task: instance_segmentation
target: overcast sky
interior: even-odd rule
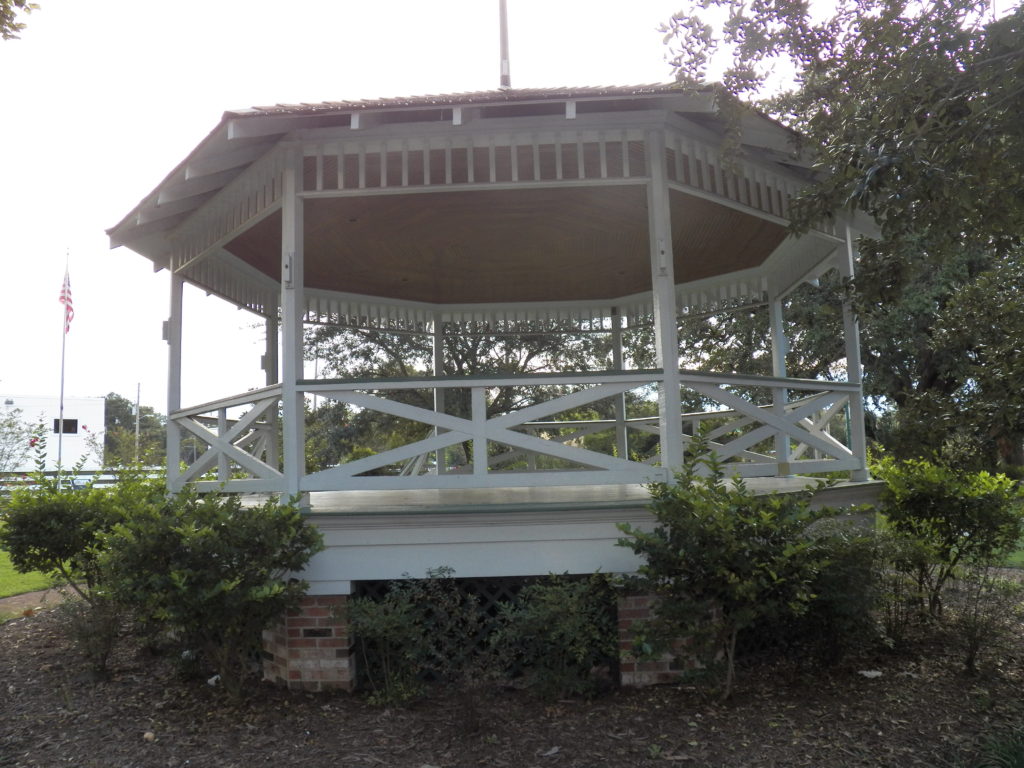
[[[485,90],[498,85],[498,0],[373,1],[323,0],[174,0],[39,0],[41,8],[30,16],[20,40],[0,41],[0,255],[0,394],[58,395],[63,312],[58,300],[67,256],[76,314],[67,337],[66,390],[70,396],[101,396],[112,390],[132,399],[140,382],[143,403],[165,413],[167,348],[161,339],[161,324],[168,312],[167,272],[154,273],[149,261],[124,248],[110,250],[104,230],[114,225],[211,131],[225,110],[258,105]],[[677,0],[508,0],[512,87],[630,85],[671,80],[657,26],[679,8]],[[196,404],[263,385],[256,317],[192,290],[186,293],[183,405]]]

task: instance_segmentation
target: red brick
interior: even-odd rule
[[[348,638],[335,637],[331,638],[316,638],[316,646],[320,648],[347,648],[350,644]]]

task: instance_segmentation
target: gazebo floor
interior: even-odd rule
[[[313,492],[309,494],[309,510],[312,515],[369,515],[464,514],[627,509],[639,509],[645,507],[649,499],[648,487],[638,484],[619,485],[580,485],[470,489],[359,490]],[[841,481],[815,492],[813,506],[846,507],[876,502],[881,486],[879,481],[856,482]],[[822,481],[813,478],[794,476],[779,478],[750,478],[745,481],[748,487],[757,493],[796,492]]]

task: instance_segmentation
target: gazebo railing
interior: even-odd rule
[[[580,373],[383,380],[308,380],[298,383],[302,392],[383,414],[402,424],[407,441],[388,450],[301,476],[298,486],[303,491],[629,484],[669,479],[659,455],[660,420],[655,416],[628,416],[614,405],[632,390],[636,402],[649,401],[661,375],[658,371],[599,372]],[[847,431],[849,398],[859,396],[859,386],[849,383],[683,371],[682,387],[699,393],[711,406],[705,411],[681,414],[678,423],[685,444],[702,432],[730,475],[755,477],[862,469],[865,458],[850,447]],[[170,417],[185,438],[201,448],[186,458],[177,482],[235,491],[270,492],[284,490],[285,480],[279,452],[281,426],[278,411],[282,387],[275,386],[176,412]],[[529,405],[493,412],[497,394],[510,387],[525,393]],[[446,392],[450,409],[462,411],[460,416],[421,403],[444,402]]]
[[[279,384],[240,395],[180,410],[170,415],[170,421],[179,428],[182,467],[169,466],[169,480],[173,489],[192,482],[201,489],[222,489],[243,492],[275,492],[283,490],[284,477],[280,464],[280,422],[278,412],[282,390]]]

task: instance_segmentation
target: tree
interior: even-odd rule
[[[20,31],[24,28],[25,24],[17,20],[19,12],[26,14],[38,9],[38,5],[27,0],[0,0],[0,40],[17,39]]]
[[[879,240],[862,239],[855,296],[864,335],[865,392],[875,397],[888,418],[880,432],[908,450],[954,444],[965,432],[962,421],[977,419],[965,434],[988,435],[990,446],[981,451],[983,461],[1019,459],[1020,439],[977,412],[956,408],[973,380],[959,361],[984,338],[952,334],[947,306],[985,272],[1000,275],[1012,265],[1024,226],[1024,205],[1019,191],[1024,172],[1024,32],[1024,11],[1019,7],[1007,17],[986,23],[987,2],[972,0],[838,0],[824,16],[821,6],[785,0],[700,0],[697,12],[676,14],[665,27],[682,83],[692,87],[717,45],[731,49],[732,61],[719,88],[732,151],[742,151],[738,117],[740,101],[752,101],[801,133],[800,150],[818,169],[820,179],[795,206],[797,230],[846,208],[870,213],[882,228]],[[999,277],[979,284],[971,295],[985,306],[1000,305]],[[793,75],[790,87],[766,99],[771,67],[786,69]],[[729,16],[718,36],[700,15],[711,6],[728,9]],[[1003,393],[1012,407],[1024,397],[1019,390]]]
[[[139,410],[139,431],[138,452],[136,452],[135,425],[135,405],[126,398],[112,392],[105,397],[105,429],[103,446],[104,462],[111,466],[123,466],[137,461],[149,465],[156,465],[162,463],[166,445],[166,428],[164,418],[149,406],[141,406]]]
[[[1020,395],[1024,378],[1024,360],[1019,352],[1024,333],[1024,254],[1018,252],[1010,259],[979,274],[976,279],[954,296],[941,313],[940,329],[936,336],[935,347],[960,352],[950,360],[948,369],[957,387],[950,393],[943,416],[948,421],[954,421],[959,413],[971,413],[970,423],[977,429],[976,439],[990,442],[997,452],[1012,466],[1024,468],[1024,398]]]
[[[33,434],[33,429],[22,420],[22,413],[20,409],[4,409],[0,414],[0,474],[14,471],[24,463],[30,451]]]

